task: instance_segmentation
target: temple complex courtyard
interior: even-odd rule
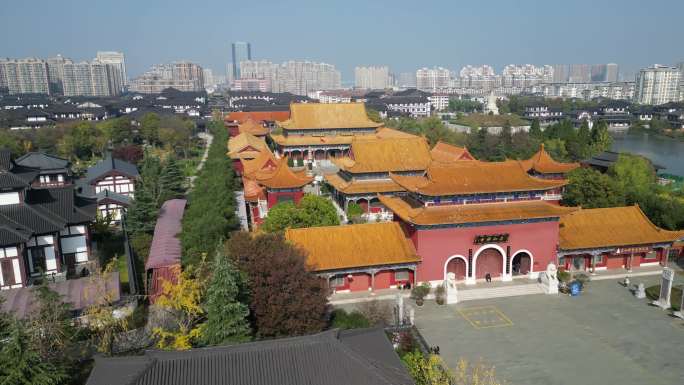
[[[586,384],[657,385],[684,384],[684,320],[671,317],[669,312],[648,305],[648,299],[638,299],[614,280],[589,282],[580,297],[541,295],[502,298],[464,302],[454,305],[438,306],[431,300],[416,311],[416,325],[429,345],[439,345],[442,358],[452,368],[461,357],[474,361],[480,359],[495,366],[498,378],[512,385],[567,385]],[[643,282],[647,287],[659,282],[659,276],[634,277],[633,283]],[[675,280],[675,285],[681,285],[683,278],[680,274]]]

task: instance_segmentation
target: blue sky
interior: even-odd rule
[[[557,63],[619,63],[623,72],[634,73],[635,69],[655,63],[670,64],[684,60],[684,35],[681,18],[684,13],[684,1],[604,0],[533,0],[443,1],[415,0],[373,1],[344,0],[254,1],[101,0],[39,1],[0,0],[0,57],[49,56],[59,53],[77,60],[93,58],[97,50],[122,50],[126,55],[128,73],[134,76],[156,63],[187,59],[222,73],[230,59],[230,41],[248,41],[252,43],[253,56],[278,62],[288,59],[308,59],[333,63],[342,71],[344,80],[352,80],[354,66],[366,64],[388,64],[394,72],[414,71],[418,67],[439,65],[455,70],[466,64],[492,64],[498,71],[508,63],[552,64]]]

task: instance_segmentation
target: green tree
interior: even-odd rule
[[[54,385],[63,384],[67,379],[66,371],[63,367],[57,366],[50,362],[43,359],[32,343],[31,338],[24,325],[21,321],[15,320],[9,322],[4,334],[6,336],[0,344],[0,385]]]
[[[598,154],[609,149],[612,143],[612,138],[608,131],[608,126],[606,122],[602,120],[600,120],[593,125],[591,132],[591,139],[592,155]]]
[[[5,149],[10,150],[13,158],[19,156],[23,154],[20,138],[11,131],[10,130],[0,129],[0,149]]]
[[[96,142],[97,134],[95,128],[90,122],[80,122],[68,131],[62,138],[57,145],[60,155],[70,159],[85,160],[90,158],[93,156],[96,149],[97,141]]]
[[[301,335],[318,332],[325,328],[328,310],[327,297],[330,291],[325,280],[308,271],[305,256],[300,249],[286,242],[282,234],[261,233],[255,236],[245,232],[239,232],[232,235],[227,244],[228,253],[233,259],[240,270],[245,273],[250,295],[250,315],[257,337],[275,337]]]
[[[30,334],[33,346],[43,359],[57,365],[66,366],[70,364],[65,358],[72,344],[76,333],[71,314],[71,305],[64,302],[59,294],[48,287],[46,279],[40,284],[32,288],[34,299],[34,309],[30,314],[28,320]]]
[[[174,156],[170,156],[164,164],[159,177],[159,185],[160,197],[157,201],[161,204],[167,200],[183,197],[185,190],[183,186],[184,179],[185,179]]]
[[[157,207],[161,205],[160,199],[161,189],[160,177],[163,169],[162,164],[159,158],[147,152],[144,155],[143,160],[139,166],[141,183],[140,188],[145,190],[151,197]],[[136,196],[138,192],[138,186],[136,186]]]
[[[543,133],[541,129],[539,119],[535,118],[532,122],[530,127],[529,136],[538,141],[542,141],[543,139]]]
[[[136,235],[144,233],[151,234],[154,230],[158,213],[158,207],[155,199],[144,185],[143,181],[137,181],[135,191],[135,197],[127,211],[126,226],[129,234]]]
[[[579,168],[569,173],[569,183],[566,187],[563,197],[563,204],[567,206],[581,206],[585,208],[593,208],[614,207],[624,205],[625,201],[624,193],[616,182],[608,176],[590,168]]]
[[[250,330],[248,321],[249,307],[240,301],[244,291],[241,275],[230,259],[217,251],[212,269],[213,273],[207,292],[205,305],[207,321],[202,325],[202,339],[205,345],[219,345],[231,342],[241,342],[249,340]]]
[[[140,123],[140,132],[142,137],[148,144],[153,145],[159,141],[159,137],[160,119],[158,114],[150,112],[142,116]]]
[[[565,142],[564,140],[556,138],[557,139],[549,139],[544,142],[544,148],[555,160],[560,161],[568,161],[568,153],[566,149]]]
[[[314,195],[306,194],[300,201],[298,206],[291,202],[285,202],[277,204],[270,209],[268,215],[261,228],[265,231],[270,232],[276,232],[283,231],[288,228],[298,228],[339,225],[339,218],[334,206],[328,199]]]
[[[626,154],[620,154],[617,161],[609,168],[608,173],[617,183],[622,191],[626,192],[627,203],[630,204],[638,203],[641,198],[654,191],[656,184],[656,173],[650,161],[642,156]]]

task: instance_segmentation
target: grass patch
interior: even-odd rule
[[[510,126],[523,126],[531,124],[528,121],[515,114],[505,115],[491,115],[479,113],[472,113],[474,114],[465,115],[458,118],[452,123],[474,127],[502,127],[507,124]]]
[[[680,285],[681,286],[675,286],[672,288],[670,301],[673,310],[680,310],[681,299],[684,286]],[[655,285],[649,287],[645,289],[646,295],[649,299],[653,300],[657,300],[659,298],[660,290],[660,285]]]
[[[117,269],[119,273],[120,282],[123,290],[126,292],[130,292],[129,279],[127,262],[125,256],[120,256],[117,261]]]

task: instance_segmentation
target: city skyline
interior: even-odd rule
[[[388,65],[394,73],[411,72],[423,67],[441,66],[455,71],[468,64],[489,64],[499,71],[507,64],[534,64],[617,63],[630,80],[639,69],[656,63],[673,65],[684,59],[673,47],[677,46],[676,17],[684,11],[684,4],[673,1],[661,1],[652,5],[668,8],[663,14],[637,12],[625,2],[608,1],[597,4],[583,1],[564,6],[563,13],[532,1],[517,5],[492,1],[485,19],[476,4],[437,3],[429,9],[410,3],[396,2],[388,9],[387,4],[367,4],[353,1],[342,4],[291,4],[264,2],[237,6],[218,2],[207,2],[194,8],[167,6],[159,7],[153,2],[136,5],[137,12],[129,13],[125,5],[99,4],[95,7],[80,7],[81,0],[74,0],[69,8],[60,3],[42,2],[42,13],[27,12],[25,4],[14,3],[0,15],[0,32],[16,38],[0,42],[0,56],[18,58],[35,56],[45,58],[60,54],[78,61],[92,59],[92,52],[107,50],[124,52],[129,78],[140,75],[154,63],[189,60],[222,74],[230,60],[230,42],[247,41],[258,50],[254,60],[265,59],[278,62],[294,59],[332,63],[339,69],[346,84],[353,81],[355,66]],[[49,34],[30,31],[18,35],[16,31],[26,31],[25,25],[49,25],[48,18],[61,20],[71,28],[58,28]],[[379,44],[366,36],[391,31],[394,37]],[[193,20],[203,26],[203,37],[199,40],[191,31]],[[649,47],[647,56],[625,47]],[[365,27],[350,30],[346,27],[353,16],[354,24]],[[615,20],[617,9],[620,22],[606,27],[607,20]],[[658,39],[645,32],[658,27]],[[583,28],[556,28],[580,23]],[[258,23],[249,15],[259,15]],[[338,33],[344,27],[345,34]]]

